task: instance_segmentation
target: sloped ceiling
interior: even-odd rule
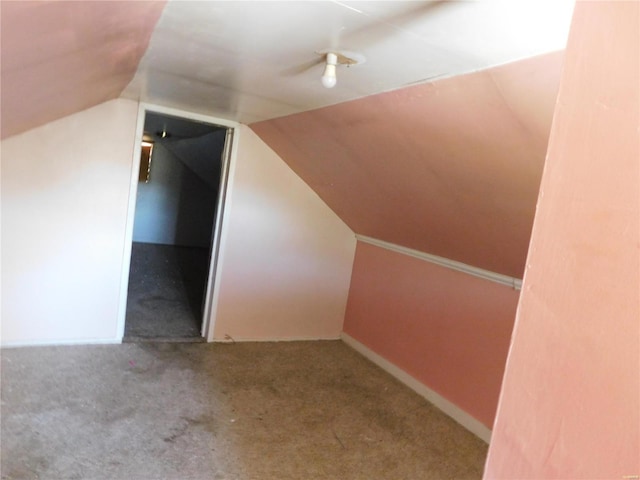
[[[1,100],[2,112],[1,137],[5,138],[117,97],[131,80],[146,49],[153,29],[164,7],[165,1],[150,2],[146,1],[125,2],[113,1],[1,1],[0,6],[1,54]]]
[[[455,76],[564,48],[573,0],[542,2],[537,0],[425,1],[326,0],[322,1],[101,1],[4,1],[0,2],[1,34],[2,138],[34,127],[119,96],[250,123],[330,105],[439,78]],[[331,90],[321,87],[322,58],[316,52],[327,48],[359,52],[367,62],[350,68],[338,67],[338,85]]]
[[[179,160],[193,173],[209,186],[212,190],[217,191],[219,187],[221,161],[226,135],[226,128],[186,119],[147,111],[145,118],[143,140],[151,141],[156,144],[161,144]],[[163,137],[163,132],[169,133],[167,137]]]
[[[169,1],[155,30],[149,47],[133,80],[124,93],[126,97],[213,115],[247,124],[347,101],[427,81],[471,72],[564,48],[573,4],[572,0],[541,1],[537,0],[408,1],[329,0],[325,1]],[[349,68],[339,66],[337,87],[324,89],[320,82],[323,66],[315,62],[323,60],[316,52],[327,48],[357,52],[365,56],[366,62]]]
[[[203,181],[213,191],[218,191],[220,182],[222,154],[224,147],[226,130],[220,129],[218,130],[195,138],[173,141],[168,141],[162,142],[165,147],[183,163],[186,167]]]
[[[564,48],[573,5],[573,0],[381,1],[330,0],[313,2],[263,1],[1,1],[1,66],[2,139],[119,96],[203,113],[249,124],[356,232],[514,276],[522,275],[562,58],[561,53],[550,53]],[[327,90],[320,85],[321,66],[318,51],[327,48],[357,51],[366,57],[366,62],[350,68],[338,67],[338,86]]]
[[[385,93],[315,110],[253,124],[251,128],[285,160],[356,233],[372,237],[515,277],[522,277],[561,70],[563,52],[557,52],[483,71]]]

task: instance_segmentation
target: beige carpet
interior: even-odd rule
[[[341,479],[480,479],[488,446],[434,408],[430,404],[338,341],[220,345],[202,344],[128,344],[108,346],[45,347],[2,350],[1,470],[3,479],[108,479],[112,480],[173,479]]]

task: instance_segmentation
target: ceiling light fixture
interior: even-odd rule
[[[162,131],[157,131],[156,134],[158,137],[162,138],[162,139],[171,137],[171,133],[168,132],[165,126]]]
[[[364,63],[365,59],[363,55],[354,52],[342,51],[327,49],[317,52],[317,53],[325,56],[325,68],[321,77],[322,85],[326,88],[332,88],[337,84],[336,69],[339,64],[348,67]]]
[[[336,73],[337,59],[337,55],[331,52],[326,54],[326,65],[323,74],[321,78],[322,85],[326,88],[332,88],[336,85],[337,81]]]

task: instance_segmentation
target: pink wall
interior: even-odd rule
[[[562,79],[522,293],[485,474],[486,479],[610,479],[637,478],[640,473],[640,307],[639,303],[640,187],[640,3],[634,2],[577,2],[566,54],[566,64]]]
[[[344,327],[345,332],[467,412],[489,428],[493,423],[519,292],[511,288],[432,264],[425,261],[360,242],[358,242]]]
[[[219,297],[213,332],[216,340],[260,340],[337,339],[342,331],[356,240],[354,234],[282,160],[247,127],[241,126],[238,132],[239,140],[231,177],[224,223],[219,266]]]
[[[132,79],[166,1],[152,1],[0,1],[0,17],[2,36],[1,91],[2,113],[1,137],[5,138],[117,97]]]
[[[515,277],[522,276],[561,69],[563,53],[557,52],[474,73],[376,95],[320,109],[254,124],[250,127],[284,159],[299,176],[357,233]]]

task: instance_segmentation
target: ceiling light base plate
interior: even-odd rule
[[[335,54],[337,58],[337,64],[340,65],[352,66],[364,63],[367,59],[363,55],[356,52],[331,48],[326,48],[316,52],[317,55],[325,56],[329,53]]]

